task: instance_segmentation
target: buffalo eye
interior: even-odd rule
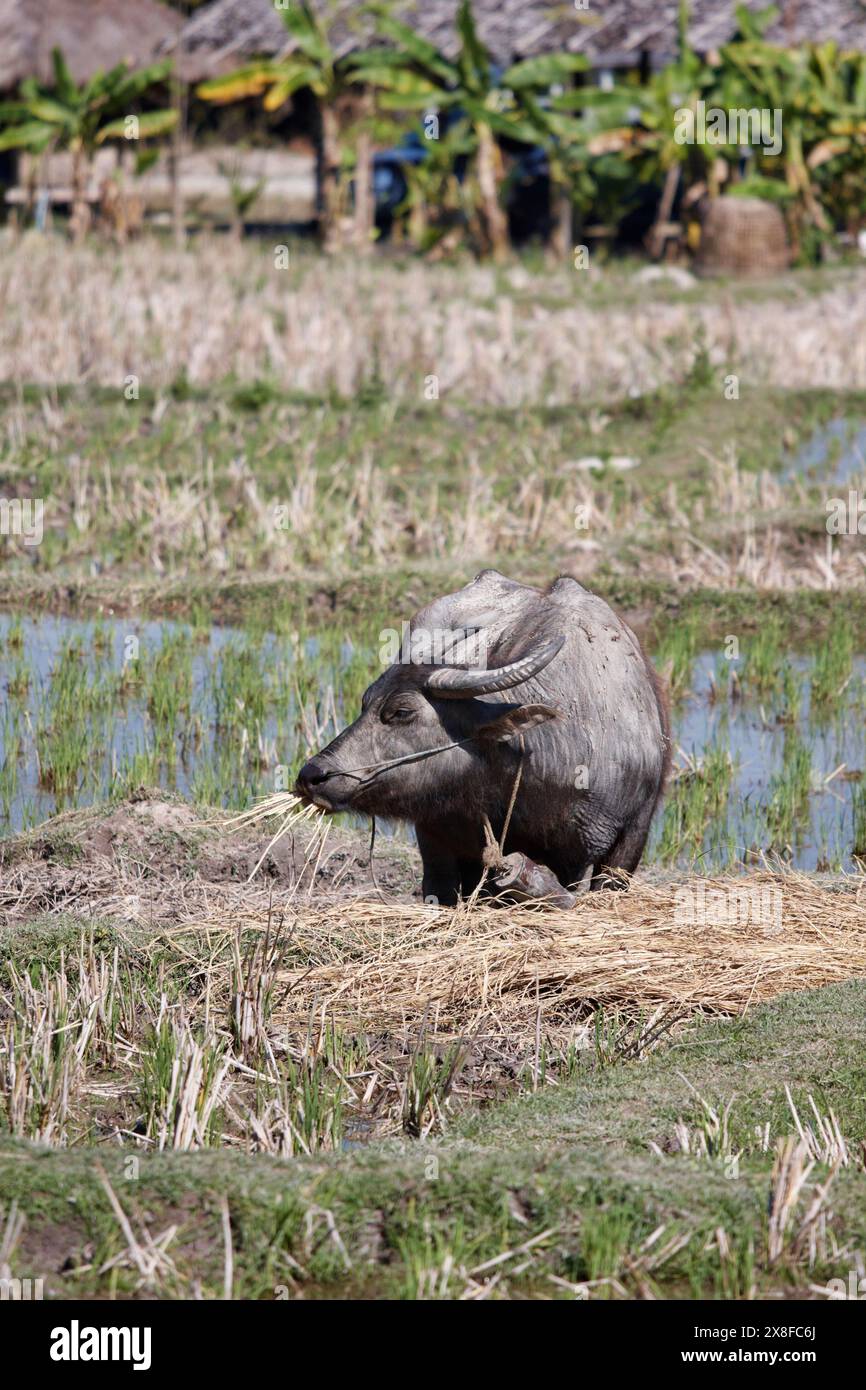
[[[393,705],[384,709],[381,713],[380,717],[382,722],[387,724],[396,723],[407,723],[412,721],[415,716],[415,711],[410,705]]]

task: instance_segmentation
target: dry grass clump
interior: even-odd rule
[[[284,976],[291,989],[285,1016],[314,996],[332,1012],[356,1011],[379,1025],[431,1011],[441,1024],[466,1027],[488,1012],[504,1022],[541,1010],[542,1015],[566,1015],[588,1004],[651,1009],[668,1004],[684,1011],[738,1012],[784,991],[822,986],[866,974],[866,915],[864,903],[848,895],[829,895],[802,877],[783,878],[783,931],[764,935],[751,924],[681,926],[675,921],[671,888],[638,883],[630,891],[588,895],[570,912],[533,913],[492,907],[448,914],[418,907],[353,909],[348,941],[341,940],[346,915],[337,908],[318,913],[313,935],[322,962]],[[295,941],[302,943],[308,923],[296,922]],[[758,873],[748,882],[756,888],[772,876]],[[727,892],[731,880],[707,884]]]
[[[578,395],[614,397],[671,383],[687,372],[699,334],[715,363],[734,362],[752,379],[787,386],[851,388],[866,387],[866,311],[863,297],[845,280],[823,292],[751,299],[717,296],[700,303],[652,298],[645,285],[629,294],[614,270],[531,275],[520,266],[503,279],[487,267],[326,261],[301,251],[290,270],[274,270],[273,245],[201,238],[184,254],[148,238],[111,257],[95,247],[72,248],[55,239],[36,235],[0,245],[0,378],[44,383],[83,380],[121,388],[128,373],[160,389],[184,374],[200,387],[234,374],[240,379],[269,376],[287,388],[319,394],[334,389],[349,396],[376,376],[396,399],[423,400],[425,375],[436,374],[442,391],[491,404],[572,403]],[[607,304],[593,293],[609,276],[627,302]]]
[[[542,911],[480,900],[449,911],[410,899],[415,866],[385,848],[379,870],[397,887],[373,902],[366,848],[335,828],[326,847],[322,820],[285,793],[267,799],[228,825],[222,815],[209,853],[231,844],[233,860],[248,869],[265,862],[251,880],[206,876],[223,858],[166,860],[132,835],[143,827],[126,816],[127,847],[110,857],[95,848],[100,822],[82,814],[55,823],[87,852],[70,866],[45,863],[36,840],[8,858],[0,891],[0,920],[6,947],[0,962],[0,1123],[13,1133],[58,1145],[80,1143],[87,1135],[153,1150],[224,1146],[287,1156],[335,1149],[355,1133],[425,1135],[446,1128],[448,1107],[574,1078],[587,1054],[601,1064],[647,1056],[695,1015],[737,1014],[778,994],[866,976],[866,879],[858,875],[830,890],[804,875],[762,872],[709,879],[637,876],[628,891],[585,894],[569,911]],[[852,1155],[831,1112],[793,1110],[797,1134],[814,1161],[847,1163]],[[697,1129],[680,1135],[683,1152],[729,1153],[729,1112],[712,1100],[704,1105]],[[199,835],[206,829],[193,817],[171,822]]]
[[[747,879],[752,891],[770,888],[782,894],[781,930],[747,921],[695,924],[678,923],[674,885],[657,886],[638,879],[627,893],[609,892],[587,895],[570,911],[539,912],[481,904],[453,911],[405,904],[370,903],[328,904],[296,902],[287,917],[294,963],[276,974],[288,995],[275,1016],[286,1023],[298,1022],[315,1006],[335,1019],[359,1021],[372,1028],[393,1028],[424,1017],[441,1032],[469,1031],[483,1019],[496,1020],[503,1030],[529,1025],[539,1011],[546,1022],[566,1018],[593,1007],[737,1013],[788,990],[812,988],[866,975],[866,914],[863,891],[829,893],[804,876],[757,873]],[[179,943],[207,927],[211,942],[222,924],[213,917],[173,928],[168,935]],[[706,900],[715,892],[729,894],[736,879],[705,880]],[[258,913],[243,913],[244,928],[264,927]]]
[[[278,792],[259,801],[251,807],[226,822],[227,828],[251,828],[278,819],[279,825],[248,876],[248,881],[252,880],[275,845],[295,828],[305,823],[314,822],[314,830],[308,849],[304,868],[315,856],[318,862],[326,839],[329,823],[318,808],[305,803],[293,793]]]
[[[815,1167],[816,1160],[810,1157],[808,1144],[794,1135],[778,1140],[772,1176],[768,1216],[768,1260],[771,1265],[776,1264],[785,1256],[795,1262],[807,1256],[809,1268],[814,1264],[819,1252],[823,1254],[827,1237],[827,1196],[840,1165],[839,1160],[834,1161],[824,1181],[810,1185],[808,1181]],[[805,1211],[797,1210],[802,1198],[808,1200]]]

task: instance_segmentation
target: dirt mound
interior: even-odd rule
[[[261,860],[249,892],[270,888],[298,891],[307,901],[376,896],[376,884],[390,901],[407,902],[419,893],[420,874],[416,856],[410,847],[378,838],[371,872],[368,835],[332,825],[321,855],[313,844],[313,829],[303,824],[268,850],[274,827],[253,830],[232,828],[225,813],[217,812],[205,817],[182,799],[144,790],[123,802],[58,815],[31,831],[0,841],[0,867],[3,871],[0,914],[18,919],[26,912],[88,911],[104,914],[115,909],[123,917],[135,916],[140,899],[153,904],[156,918],[172,920],[171,902],[196,896],[208,884],[238,891]]]
[[[313,877],[309,854],[314,832],[305,827],[299,827],[269,849],[256,875],[256,881],[282,887],[301,885],[306,895],[318,898],[375,896],[377,885],[390,898],[404,902],[420,895],[420,862],[413,867],[411,850],[407,847],[385,846],[378,840],[371,871],[369,838],[362,834],[343,830],[332,830]],[[271,834],[253,836],[248,832],[222,833],[212,847],[200,855],[197,867],[198,875],[207,883],[246,882],[268,844]]]
[[[78,841],[84,858],[90,863],[104,857],[141,857],[157,871],[181,870],[188,866],[191,851],[195,848],[200,826],[199,817],[189,804],[160,798],[142,797],[121,803],[103,817],[84,824]]]

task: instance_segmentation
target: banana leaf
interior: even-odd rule
[[[22,123],[8,128],[0,132],[0,151],[15,149],[26,149],[37,151],[44,149],[56,135],[56,128],[43,122],[37,121]]]
[[[503,86],[514,89],[549,87],[565,80],[576,73],[586,71],[589,65],[587,59],[581,55],[573,54],[548,54],[516,63],[505,71],[500,79]]]
[[[166,109],[166,110],[145,113],[137,117],[139,137],[143,139],[159,136],[167,133],[174,129],[178,120],[177,110]],[[110,139],[125,138],[129,116],[124,116],[109,123],[101,128],[96,137],[96,144],[101,144]]]

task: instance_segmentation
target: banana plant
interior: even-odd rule
[[[318,11],[306,0],[300,0],[279,12],[291,40],[292,52],[278,59],[254,61],[225,76],[198,85],[197,94],[206,101],[222,105],[249,98],[261,98],[266,112],[277,112],[301,90],[310,89],[317,99],[319,118],[317,145],[318,208],[321,241],[326,252],[336,251],[340,245],[340,227],[345,181],[341,182],[340,171],[346,161],[343,148],[348,135],[346,111],[357,105],[358,77],[353,56],[340,57],[330,39],[330,29],[339,9],[336,3]]]
[[[661,184],[659,206],[646,243],[651,254],[660,255],[664,242],[664,226],[670,219],[678,190],[682,187],[706,185],[716,193],[713,173],[714,159],[706,147],[682,137],[688,115],[693,119],[699,102],[708,95],[713,79],[712,68],[693,50],[688,37],[689,6],[682,0],[678,11],[678,47],[676,60],[653,74],[645,86],[622,84],[607,92],[596,89],[574,95],[587,102],[587,114],[596,128],[587,143],[589,155],[599,157],[619,153],[643,184]],[[627,122],[618,125],[616,120],[627,111]]]
[[[234,157],[229,161],[218,161],[217,167],[220,174],[227,182],[232,211],[231,218],[231,233],[234,240],[240,242],[243,237],[246,218],[265,189],[267,180],[263,177],[251,182],[245,181],[243,173],[241,157]]]
[[[474,214],[471,192],[466,183],[457,175],[472,151],[472,143],[465,131],[454,125],[442,133],[439,138],[430,140],[428,156],[420,163],[407,163],[404,168],[408,194],[396,211],[407,218],[409,241],[422,252],[431,252],[453,238],[455,228],[471,224]],[[430,212],[436,208],[435,222],[431,221]]]
[[[843,226],[853,237],[866,226],[866,55],[861,53],[833,54],[826,50],[815,55],[817,61],[828,67],[828,95],[833,104],[825,130],[818,130],[806,158],[807,166],[815,181],[819,197],[833,224]]]
[[[625,125],[635,101],[630,88],[618,87],[611,90],[584,86],[552,92],[547,99],[524,93],[524,99],[536,131],[536,142],[546,150],[551,188],[551,206],[554,214],[553,247],[557,260],[571,255],[575,214],[581,226],[592,207],[603,221],[616,220],[629,210],[636,180],[630,164],[622,153],[635,138],[634,127]]]
[[[826,239],[837,220],[862,226],[866,203],[862,194],[866,172],[866,61],[861,54],[842,54],[834,43],[806,44],[794,50],[782,50],[766,42],[753,16],[737,11],[746,36],[722,49],[721,60],[734,75],[733,96],[739,103],[781,111],[783,130],[782,150],[774,156],[758,146],[756,176],[778,181],[785,190],[794,244]]]
[[[170,63],[160,63],[133,71],[123,62],[107,72],[99,72],[81,86],[73,80],[61,50],[55,47],[52,56],[54,83],[47,87],[30,78],[21,83],[18,100],[0,107],[0,151],[16,149],[39,155],[51,150],[69,151],[72,156],[72,209],[71,226],[75,239],[83,237],[90,220],[85,193],[87,166],[98,148],[110,139],[158,137],[173,129],[178,116],[175,110],[156,110],[133,116],[130,110],[150,88],[168,78]]]
[[[508,224],[501,196],[505,172],[500,141],[508,140],[531,145],[552,137],[548,122],[539,118],[539,102],[554,84],[563,83],[587,66],[581,55],[548,55],[518,62],[499,74],[477,31],[470,0],[461,0],[455,19],[460,48],[453,61],[380,5],[374,6],[377,34],[388,43],[359,55],[356,72],[379,90],[379,100],[384,109],[442,111],[452,113],[452,131],[466,153],[468,182],[476,193],[480,217],[481,247],[501,263],[508,254]]]
[[[772,177],[778,171],[807,221],[825,231],[829,229],[826,216],[816,196],[806,159],[810,128],[823,106],[821,84],[810,64],[810,55],[806,48],[788,51],[776,48],[759,37],[749,37],[724,46],[721,51],[721,61],[733,80],[728,82],[729,99],[735,107],[782,111],[784,136],[780,154],[769,155],[756,146],[757,174]]]

